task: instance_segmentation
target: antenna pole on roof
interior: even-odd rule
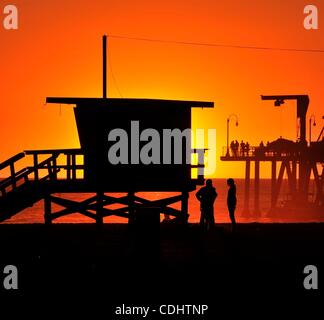
[[[103,97],[104,99],[107,98],[107,35],[103,35],[102,41],[103,59]]]

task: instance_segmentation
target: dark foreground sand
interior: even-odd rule
[[[43,225],[0,225],[0,271],[5,265],[12,264],[17,265],[19,272],[19,291],[9,292],[0,287],[1,297],[19,301],[33,297],[36,309],[41,299],[45,299],[51,306],[60,306],[65,303],[78,309],[93,303],[104,307],[106,314],[104,319],[117,319],[112,316],[115,306],[123,304],[156,305],[163,303],[180,304],[208,303],[210,308],[209,316],[218,314],[223,307],[230,313],[239,311],[242,305],[245,310],[254,310],[257,305],[274,310],[282,304],[297,309],[301,306],[316,302],[323,292],[324,266],[324,224],[243,224],[238,226],[238,232],[234,236],[230,231],[230,224],[220,224],[210,233],[202,233],[197,225],[193,224],[183,227],[170,224],[161,224],[160,230],[130,232],[126,224],[106,224],[99,233],[94,224],[55,224],[49,229]],[[310,264],[317,266],[319,273],[319,290],[310,292],[303,288],[304,267]],[[76,306],[71,300],[79,297]],[[204,319],[200,317],[188,317],[185,319]]]

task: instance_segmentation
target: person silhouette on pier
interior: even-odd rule
[[[236,186],[234,180],[235,179],[229,178],[227,181],[227,185],[229,186],[227,198],[227,203],[229,215],[232,225],[232,230],[233,232],[237,229],[236,228],[235,212],[237,200],[236,195]]]
[[[201,214],[200,221],[200,226],[204,229],[208,230],[212,228],[213,227],[215,222],[214,217],[214,202],[218,195],[215,188],[213,187],[211,178],[206,180],[206,185],[199,190],[196,194],[196,196],[200,203]]]
[[[240,148],[241,156],[244,156],[245,154],[245,142],[244,144],[243,139],[240,144]]]
[[[232,156],[235,156],[235,143],[233,140],[230,144],[230,148],[231,150]]]
[[[250,148],[250,146],[248,142],[246,142],[245,147],[245,152],[246,156],[249,156]]]
[[[238,140],[236,140],[234,144],[235,146],[235,157],[237,157],[238,156],[239,144]]]

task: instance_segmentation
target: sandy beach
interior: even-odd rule
[[[219,224],[210,232],[203,234],[196,223],[181,227],[171,224],[161,224],[160,229],[135,231],[131,232],[126,224],[105,224],[100,232],[94,224],[56,224],[49,227],[40,224],[18,225],[0,225],[0,266],[11,264],[16,265],[19,271],[19,297],[24,299],[33,295],[47,296],[66,295],[72,297],[79,294],[94,299],[107,299],[108,310],[117,304],[126,303],[147,303],[152,304],[167,300],[173,303],[210,302],[211,313],[216,313],[220,302],[238,298],[240,302],[260,299],[265,303],[277,304],[282,302],[281,298],[287,295],[299,297],[319,297],[320,291],[307,292],[303,286],[303,270],[306,265],[316,265],[320,274],[324,266],[324,254],[322,246],[324,242],[324,225],[319,223],[301,224],[253,224],[239,224],[237,233],[233,235],[229,224]],[[8,292],[0,288],[1,296],[8,296]]]

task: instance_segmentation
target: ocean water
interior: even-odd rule
[[[324,222],[324,212],[320,219],[318,215],[294,218],[294,212],[285,212],[285,216],[278,216],[275,218],[268,216],[268,211],[270,207],[270,195],[271,181],[267,179],[263,179],[260,183],[260,203],[261,215],[257,217],[252,215],[248,216],[243,214],[244,186],[244,179],[236,179],[238,204],[237,202],[236,217],[238,222],[243,223],[260,222],[264,223],[281,222],[286,222],[288,217],[290,222]],[[230,222],[228,215],[226,203],[227,192],[228,188],[226,184],[226,179],[214,179],[213,183],[216,188],[218,195],[214,206],[215,218],[216,223],[225,223]],[[41,200],[33,206],[24,210],[10,219],[3,223],[43,223],[44,204]],[[190,193],[189,198],[189,222],[199,222],[200,214],[199,204],[195,196],[196,191]],[[54,223],[94,223],[94,220],[77,213],[62,217],[54,221]],[[139,193],[136,195],[149,199],[157,199],[164,198],[169,196],[176,195],[176,193],[158,192],[152,193]],[[91,196],[91,194],[55,194],[72,200],[79,201]],[[104,218],[104,223],[127,223],[127,219],[113,216]],[[287,182],[284,180],[281,194],[279,200],[280,203],[287,198],[288,188]],[[250,212],[253,212],[253,198],[254,192],[252,179],[250,193]],[[53,212],[61,209],[59,206],[52,205]],[[173,208],[180,208],[180,204],[175,204]],[[114,194],[114,196],[121,196],[124,194]],[[165,217],[161,214],[161,221]],[[312,193],[312,182],[310,188]]]

